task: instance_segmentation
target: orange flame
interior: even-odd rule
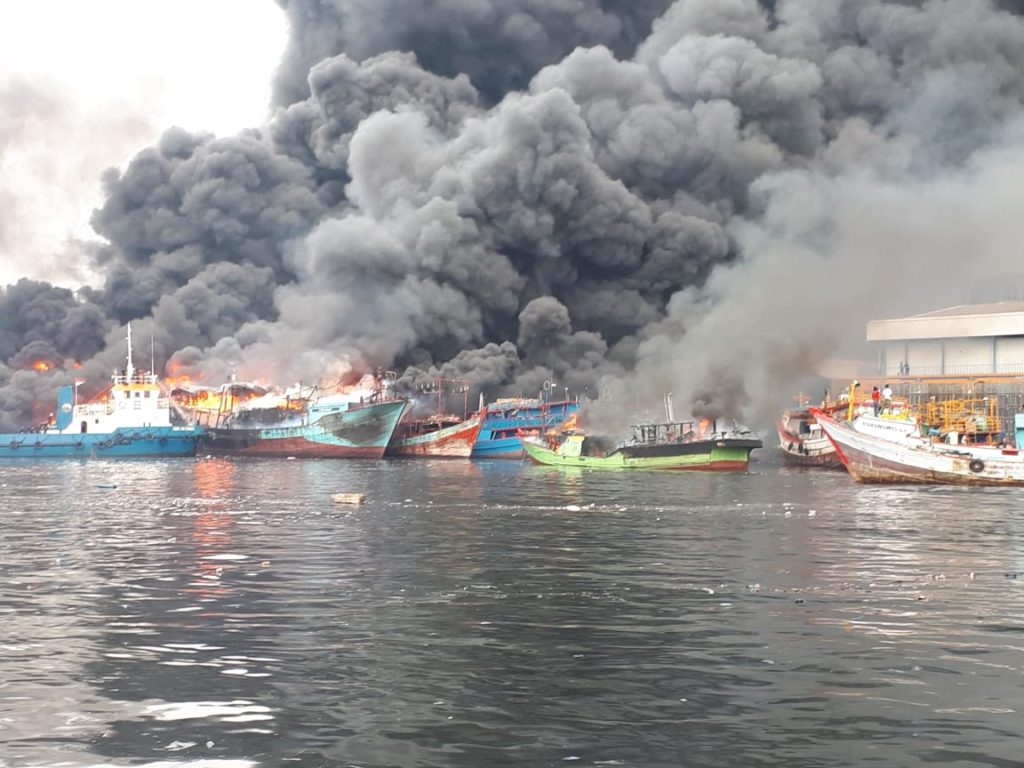
[[[214,413],[227,413],[237,406],[260,395],[256,392],[222,391],[204,388],[193,391],[181,390],[173,392],[172,396],[177,404],[189,410]],[[301,409],[302,405],[295,405],[289,404],[289,407],[297,407]]]
[[[570,417],[563,422],[562,429],[565,430],[569,430],[576,429],[578,423],[577,414],[573,413]]]
[[[191,384],[191,377],[187,375],[182,375],[180,376],[172,376],[165,378],[165,382],[168,387],[173,388],[181,386],[186,386]]]
[[[39,372],[45,372],[49,371],[52,367],[51,363],[45,360],[38,360],[31,363],[31,368]]]

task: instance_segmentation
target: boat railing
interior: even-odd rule
[[[155,385],[158,381],[158,377],[154,374],[137,372],[130,376],[121,374],[116,374],[111,377],[114,385],[146,384]]]

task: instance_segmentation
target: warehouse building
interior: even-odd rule
[[[920,411],[929,403],[957,400],[985,409],[994,401],[1000,432],[1013,436],[1015,415],[1024,412],[1024,301],[963,305],[903,318],[870,321],[867,326],[867,340],[878,357],[875,374],[862,377],[862,382],[869,388],[875,384],[889,383],[896,395]]]
[[[884,377],[948,377],[1007,376],[1024,375],[1024,302],[1001,302],[989,304],[959,306],[903,318],[870,321],[867,327],[867,341],[877,348],[878,375]]]

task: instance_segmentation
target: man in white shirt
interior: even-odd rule
[[[883,388],[881,394],[883,411],[891,413],[893,392],[888,383],[886,383]]]

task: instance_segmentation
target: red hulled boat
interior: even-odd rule
[[[465,419],[451,414],[439,414],[426,418],[400,423],[387,449],[387,456],[407,457],[469,458],[483,422],[483,410]]]

